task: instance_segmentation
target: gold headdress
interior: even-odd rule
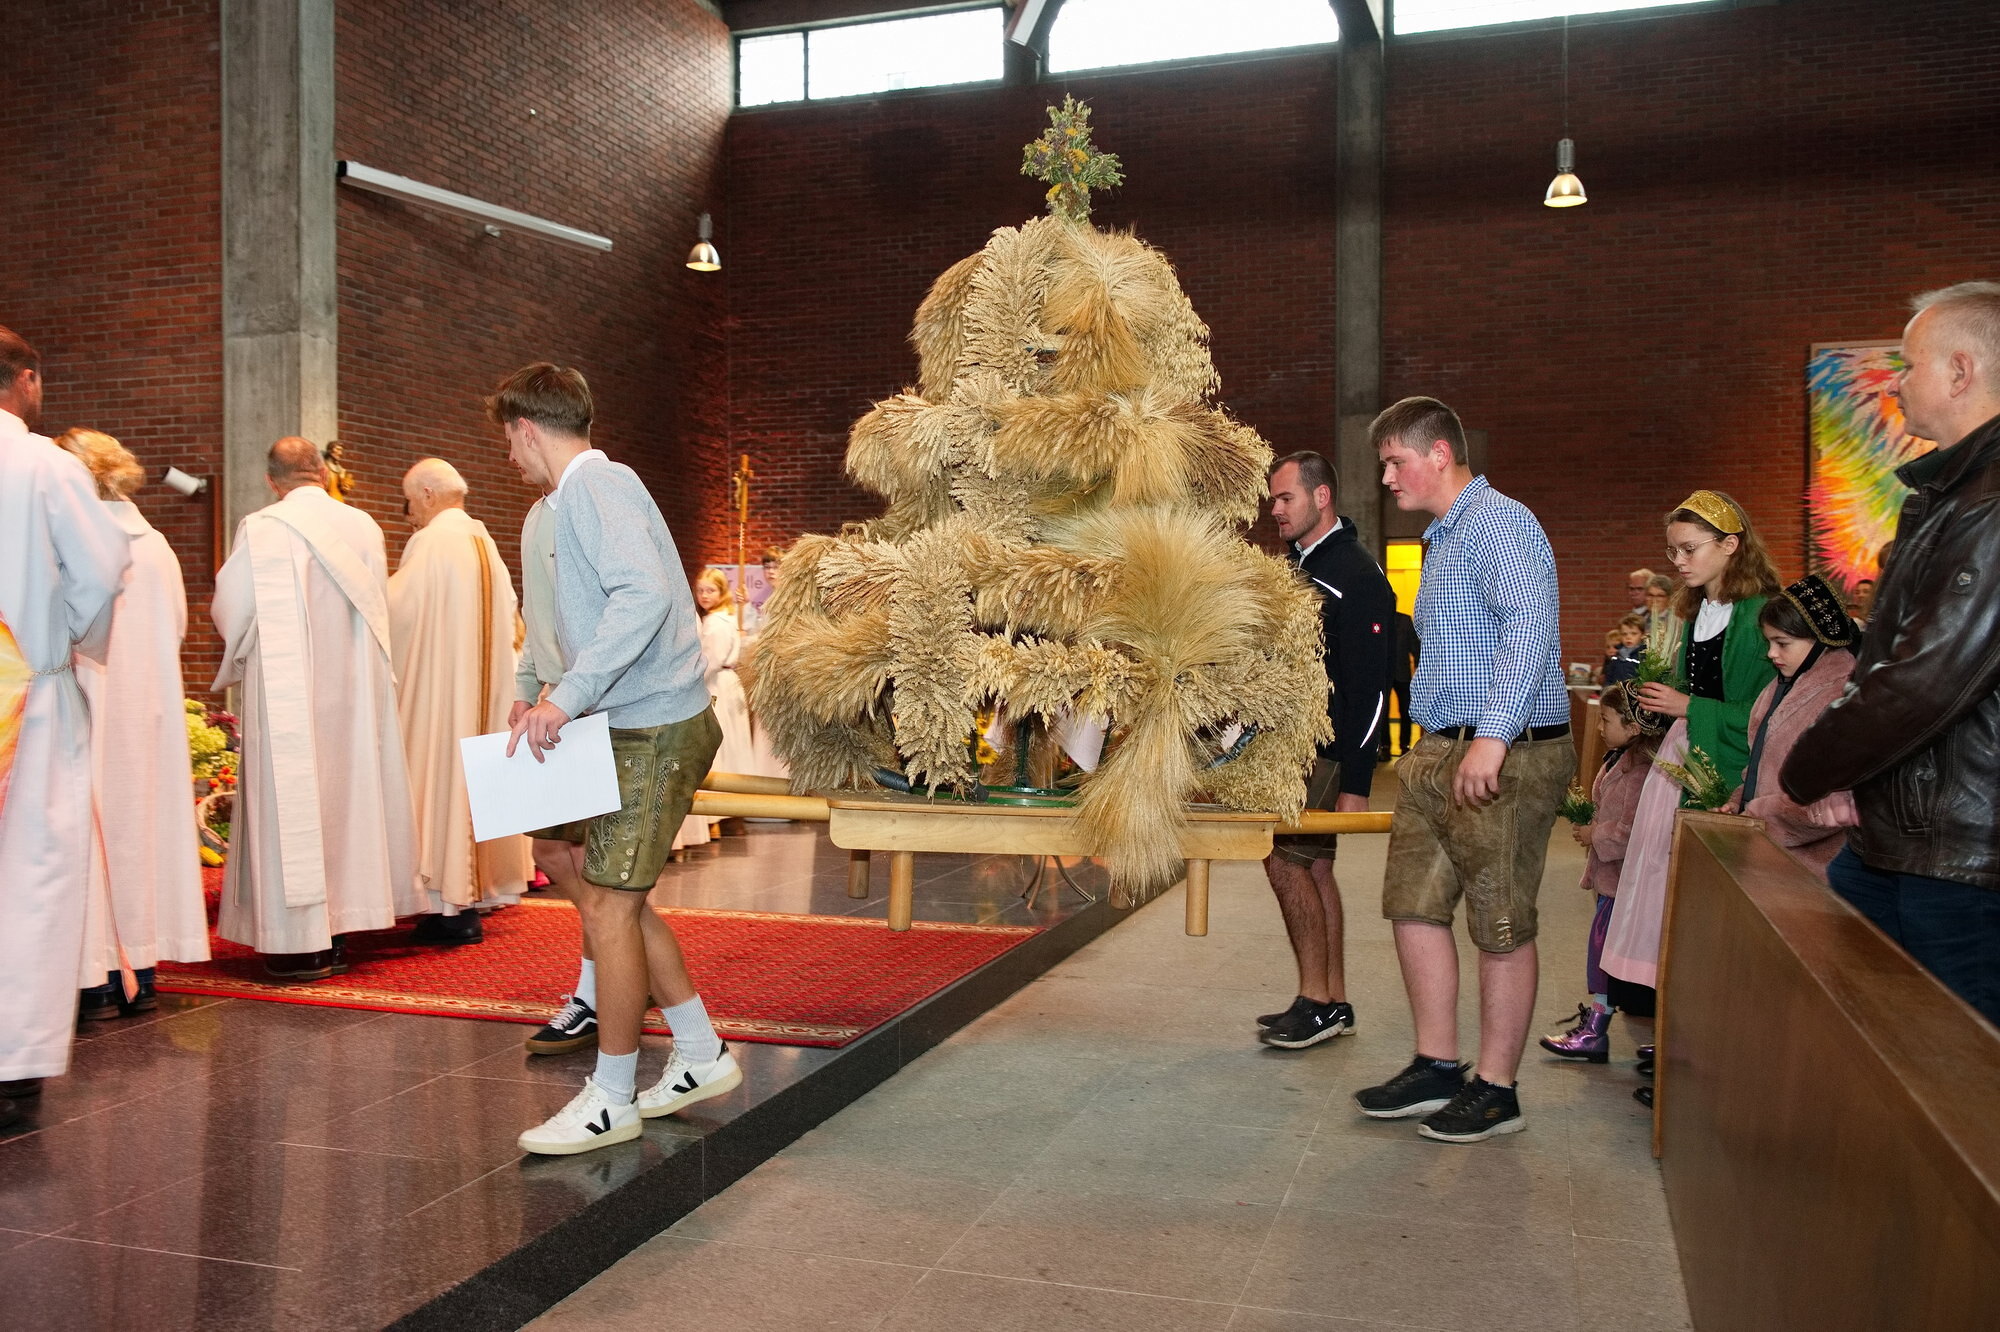
[[[1742,513],[1731,501],[1715,492],[1705,489],[1695,491],[1677,507],[1695,514],[1723,535],[1739,535],[1746,529]]]

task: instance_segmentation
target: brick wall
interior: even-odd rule
[[[605,0],[589,6],[552,6],[529,0],[433,0],[409,5],[341,4],[339,11],[337,155],[611,237],[609,254],[566,247],[522,233],[488,238],[479,224],[345,188],[339,191],[341,440],[366,486],[357,498],[385,525],[393,561],[402,544],[400,475],[417,457],[440,455],[457,465],[473,488],[469,504],[517,568],[519,523],[533,497],[505,457],[505,443],[484,417],[481,398],[505,372],[539,358],[577,365],[590,380],[598,411],[593,440],[646,479],[691,566],[724,556],[703,539],[703,521],[726,501],[724,273],[698,274],[683,267],[701,211],[722,212],[719,160],[730,101],[731,51],[723,23],[695,0]]]
[[[1567,653],[1581,659],[1622,608],[1625,571],[1662,562],[1659,516],[1696,485],[1729,490],[1748,506],[1789,578],[1803,572],[1804,359],[1811,341],[1895,337],[1909,292],[1991,271],[2000,186],[1981,126],[1999,123],[2000,8],[1975,0],[1900,6],[1893,26],[1864,0],[1814,2],[1572,25],[1571,122],[1591,203],[1565,212],[1540,206],[1561,131],[1558,30],[1407,42],[1390,57],[1385,260],[1385,393],[1437,393],[1490,434],[1492,479],[1540,512],[1563,568]],[[742,113],[730,122],[732,433],[768,478],[760,535],[786,538],[874,511],[839,474],[846,427],[871,403],[915,377],[904,335],[928,282],[998,225],[1017,223],[1039,207],[1034,184],[1014,174],[1020,148],[1066,89],[1093,101],[1101,144],[1125,159],[1131,184],[1104,200],[1099,222],[1134,226],[1171,256],[1213,336],[1225,403],[1281,449],[1331,446],[1333,60],[1302,55],[1220,65]]]
[[[702,210],[722,211],[719,161],[730,96],[730,50],[724,25],[698,0],[607,0],[589,7],[552,7],[523,0],[338,6],[337,154],[612,236],[611,254],[571,250],[520,234],[488,239],[477,225],[342,188],[339,197],[341,439],[364,486],[356,499],[384,524],[393,563],[403,544],[399,476],[415,458],[435,453],[457,463],[473,486],[471,505],[515,563],[520,519],[530,501],[479,401],[505,371],[543,356],[581,366],[598,396],[597,442],[647,478],[691,565],[724,557],[721,542],[702,539],[726,500],[724,274],[698,275],[682,267]],[[0,321],[36,342],[47,362],[46,430],[86,423],[119,436],[156,475],[167,465],[219,479],[222,461],[219,12],[214,0],[32,3],[8,31],[0,108],[9,244],[0,248]],[[180,554],[193,611],[183,669],[192,691],[211,680],[221,649],[205,618],[213,584],[208,507],[151,484],[138,500]]]
[[[0,247],[0,322],[27,337],[43,355],[46,386],[43,431],[52,436],[75,424],[101,429],[119,438],[147,467],[150,481],[135,500],[180,553],[192,611],[184,681],[194,693],[212,680],[221,650],[205,617],[212,586],[209,505],[183,499],[156,481],[166,466],[219,479],[222,422],[219,205],[220,83],[215,0],[75,0],[10,8],[0,55],[0,168],[5,180],[0,209],[8,241]]]
[[[1214,333],[1213,350],[1227,404],[1281,451],[1330,446],[1332,349],[1331,57],[1318,54],[1162,73],[1075,78],[1031,88],[994,88],[741,112],[729,129],[730,232],[723,238],[730,280],[733,447],[751,454],[762,481],[756,540],[782,540],[865,516],[879,507],[841,475],[847,429],[871,404],[915,379],[915,358],[906,341],[916,306],[940,271],[981,246],[993,228],[1018,224],[1041,209],[1041,185],[1019,174],[1020,148],[1046,124],[1044,107],[1068,90],[1092,100],[1100,144],[1123,159],[1129,184],[1094,200],[1099,224],[1132,228],[1174,260],[1184,288]]]

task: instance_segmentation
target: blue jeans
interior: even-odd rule
[[[1844,847],[1828,867],[1830,886],[1950,989],[1988,1019],[2000,1025],[2000,891],[1948,880],[1879,870],[1866,865],[1851,847]]]

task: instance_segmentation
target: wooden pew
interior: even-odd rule
[[[2000,1034],[1769,840],[1751,820],[1688,813],[1677,833],[1663,974],[1655,1136],[1694,1326],[1701,1332],[1915,1332],[2000,1328]]]

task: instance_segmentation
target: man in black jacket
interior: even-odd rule
[[[1316,452],[1299,452],[1276,461],[1268,474],[1273,517],[1300,571],[1321,595],[1324,648],[1335,740],[1317,755],[1307,791],[1307,807],[1354,813],[1367,810],[1377,748],[1384,733],[1392,657],[1394,594],[1381,568],[1359,542],[1354,525],[1336,512],[1338,480],[1327,460]],[[1333,870],[1336,840],[1332,835],[1279,836],[1265,864],[1298,965],[1299,993],[1287,1010],[1257,1018],[1262,1043],[1297,1050],[1354,1030],[1355,1016],[1345,992],[1342,905]]]
[[[1910,434],[1937,441],[1938,449],[1903,466],[1897,474],[1910,489],[1846,693],[1801,737],[1782,770],[1782,786],[1802,804],[1842,789],[1853,790],[1861,822],[1829,869],[1831,886],[1975,1009],[2000,1024],[2000,282],[1968,282],[1918,297],[1905,336],[1897,390]]]

